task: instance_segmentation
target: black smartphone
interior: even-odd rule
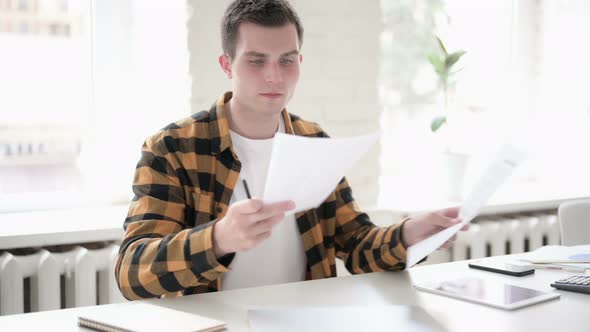
[[[498,262],[486,260],[479,260],[468,263],[468,266],[471,268],[483,270],[491,272],[499,273],[518,277],[532,274],[536,271],[534,269],[525,265],[518,264],[516,263]]]

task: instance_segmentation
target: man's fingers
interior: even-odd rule
[[[248,199],[236,203],[232,205],[226,217],[231,228],[229,230],[234,238],[239,240],[242,245],[242,251],[256,246],[271,235],[273,226],[285,218],[285,212],[295,208],[294,201],[286,201],[269,204],[264,204],[260,199]]]
[[[439,211],[436,213],[444,217],[453,218],[458,218],[459,213],[460,209],[459,207],[451,207]]]
[[[253,230],[253,234],[257,235],[266,232],[270,230],[277,224],[284,219],[285,215],[283,214],[279,214],[272,217],[259,221],[255,223],[252,230]]]
[[[250,222],[254,223],[278,215],[283,214],[295,208],[294,202],[290,201],[283,201],[285,202],[280,202],[269,204],[264,205],[263,208],[253,213],[248,215],[247,218]]]
[[[457,238],[457,235],[453,235],[450,239],[445,242],[440,248],[441,249],[447,249],[451,247]]]
[[[270,237],[273,231],[269,230],[255,236],[254,242],[258,243]]]
[[[434,213],[430,215],[430,224],[436,225],[441,227],[446,228],[453,226],[461,222],[461,220],[456,218],[445,217]]]
[[[239,214],[250,214],[255,213],[259,211],[263,208],[264,204],[261,199],[246,199],[248,200],[239,201],[232,205],[232,211],[233,211]]]
[[[451,247],[452,246],[452,242],[450,241],[448,241],[444,243],[439,249],[447,249]]]

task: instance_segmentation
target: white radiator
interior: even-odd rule
[[[451,248],[443,250],[438,250],[429,255],[424,265],[501,255],[520,253],[534,250],[544,245],[555,245],[560,244],[559,226],[556,211],[538,212],[526,214],[519,214],[482,216],[473,221],[468,231],[462,231],[458,233],[457,239]],[[367,212],[372,222],[379,226],[388,226],[405,216],[398,215],[389,210],[372,210]],[[338,276],[350,275],[341,260],[336,260],[337,272]]]
[[[0,315],[13,314],[100,304],[115,303],[125,301],[118,289],[114,277],[114,267],[117,256],[118,245],[110,245],[101,249],[91,250],[79,247],[67,252],[59,253],[42,250],[32,255],[18,256],[5,252],[0,257]],[[537,213],[528,215],[478,217],[467,232],[459,232],[457,240],[451,249],[437,251],[429,256],[425,264],[429,264],[499,255],[518,253],[533,250],[543,245],[559,244],[559,229],[556,213]],[[374,211],[369,213],[373,221],[380,226],[390,225],[395,218],[391,211]],[[337,260],[338,275],[349,275],[341,262]]]
[[[117,256],[118,246],[110,245],[102,249],[90,250],[79,246],[68,252],[53,253],[44,249],[33,254],[20,256],[5,252],[0,257],[0,315],[15,314],[31,311],[31,312],[120,302],[124,301],[117,287],[114,276],[114,267]]]
[[[497,216],[479,217],[470,227],[469,231],[459,232],[453,247],[446,250],[439,250],[428,257],[427,264],[487,257],[501,255],[521,253],[535,250],[544,245],[560,245],[560,236],[557,215],[553,213],[540,213],[503,216]]]

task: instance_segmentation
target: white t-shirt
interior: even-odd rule
[[[225,290],[301,281],[305,280],[306,260],[301,237],[295,219],[294,215],[289,215],[273,227],[271,236],[250,250],[237,253],[229,266],[230,270],[222,275],[222,289]],[[230,130],[233,148],[242,165],[238,180],[229,205],[248,198],[241,180],[246,179],[250,193],[252,197],[261,197],[263,193],[271,155],[273,139],[254,140],[243,137]],[[281,116],[279,123],[279,132],[285,132],[284,121]]]

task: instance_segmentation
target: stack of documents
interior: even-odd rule
[[[586,270],[590,270],[590,245],[572,246],[560,246],[553,245],[549,246],[545,246],[525,255],[519,260],[526,262],[530,267],[538,269],[546,269],[561,270],[575,272],[585,272]]]

